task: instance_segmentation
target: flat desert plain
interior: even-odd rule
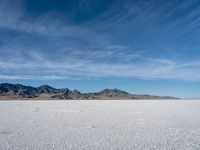
[[[137,150],[200,150],[200,101],[196,100],[112,100],[68,101],[30,101],[0,101],[0,150],[43,150],[47,149],[66,150]]]

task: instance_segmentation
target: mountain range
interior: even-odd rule
[[[176,99],[178,98],[167,96],[161,96],[145,95],[131,94],[121,90],[117,89],[105,89],[99,92],[87,93],[82,93],[77,90],[71,90],[67,88],[56,89],[48,85],[44,85],[37,87],[27,86],[19,84],[2,83],[1,85],[0,83],[0,99],[3,100],[27,99],[46,100],[53,100],[53,99],[57,100],[61,99],[82,100],[105,100],[109,99],[113,100],[126,99],[139,99],[137,100],[144,99]]]

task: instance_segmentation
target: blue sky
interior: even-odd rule
[[[161,95],[168,95],[182,97],[191,97],[195,98],[200,97],[200,9],[200,0],[126,0],[22,0],[0,0],[0,82],[21,83],[27,85],[37,86],[43,84],[49,84],[56,87],[66,87],[79,90],[83,92],[94,91],[98,91],[107,88],[117,88],[134,93],[143,93]]]

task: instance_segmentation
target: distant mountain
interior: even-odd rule
[[[48,85],[44,85],[37,87],[26,86],[19,84],[14,84],[4,83],[0,84],[0,99],[39,99],[43,100],[44,99],[70,99],[79,100],[84,99],[88,100],[97,99],[101,100],[105,99],[111,99],[115,100],[120,99],[178,99],[174,97],[164,96],[140,95],[132,94],[131,94],[121,90],[117,89],[105,89],[99,92],[93,93],[82,93],[76,90],[70,90],[66,88],[62,89],[57,89],[52,87]]]
[[[43,86],[39,86],[37,89],[38,93],[41,94],[46,93],[51,94],[55,94],[61,92],[59,90],[52,87],[48,85],[41,85]]]

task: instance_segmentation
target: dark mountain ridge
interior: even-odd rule
[[[126,92],[118,89],[105,89],[99,92],[89,93],[82,93],[77,90],[69,90],[68,88],[58,89],[52,87],[48,85],[44,85],[37,87],[27,86],[19,84],[2,83],[1,85],[0,83],[0,99],[75,99],[73,100],[78,99],[76,100],[83,99],[132,99],[178,99],[174,97],[164,96],[142,95],[132,94]]]

